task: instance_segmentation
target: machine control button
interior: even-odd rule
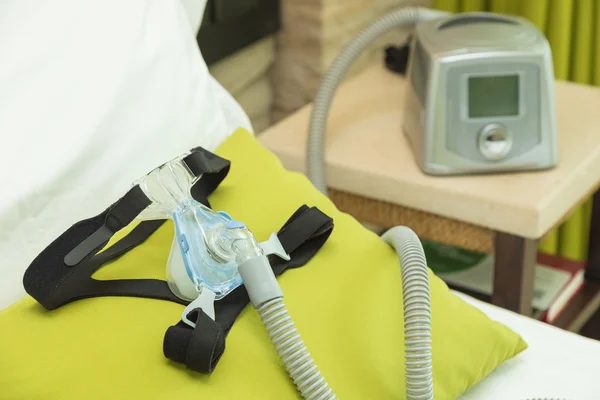
[[[505,126],[498,124],[490,124],[485,126],[484,126],[480,132],[478,139],[478,145],[480,153],[487,159],[492,161],[496,161],[504,159],[510,151],[512,147],[512,136]]]

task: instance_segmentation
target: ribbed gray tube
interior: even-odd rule
[[[432,366],[431,359],[431,338],[428,270],[421,242],[413,231],[405,227],[396,227],[384,234],[383,239],[394,247],[399,255],[402,272],[405,330],[405,349],[406,395],[408,400],[433,400]],[[409,26],[426,19],[438,18],[448,14],[436,10],[417,8],[403,8],[391,12],[370,25],[342,50],[328,70],[323,79],[314,101],[310,119],[307,148],[307,175],[315,187],[323,193],[327,195],[327,188],[325,170],[325,136],[328,113],[336,90],[351,65],[366,48],[380,36],[395,28]]]
[[[416,234],[409,228],[400,226],[391,229],[382,236],[383,240],[395,249],[400,259],[403,293],[405,354],[406,400],[433,400],[433,392],[431,342],[431,317],[429,291],[428,269],[422,245]],[[315,364],[294,325],[280,296],[267,301],[258,308],[259,315],[269,335],[287,370],[303,397],[308,400],[332,400],[336,398]]]
[[[433,400],[431,342],[431,319],[429,291],[428,269],[422,245],[416,234],[407,227],[395,227],[385,233],[381,238],[393,247],[399,256],[402,279],[404,316],[405,366],[406,400]],[[283,294],[265,256],[252,258],[240,265],[239,270],[252,303],[257,310],[270,338],[293,381],[304,398],[308,400],[335,400],[336,396],[323,377],[303,342],[283,302]]]
[[[326,124],[330,106],[336,90],[347,71],[358,56],[381,35],[395,28],[409,26],[426,19],[437,18],[448,14],[441,11],[423,8],[403,8],[390,12],[369,26],[347,45],[343,48],[326,73],[314,100],[310,120],[307,147],[307,176],[319,191],[326,194],[327,191],[324,156]]]
[[[258,313],[279,355],[292,379],[303,397],[308,400],[335,400],[336,396],[330,388],[315,364],[295,327],[281,297],[269,300],[258,308]]]
[[[405,352],[406,398],[410,400],[433,400],[432,360],[431,347],[431,317],[428,274],[428,269],[422,245],[418,237],[410,228],[399,226],[391,229],[382,236],[383,240],[394,247],[400,259],[403,292]]]

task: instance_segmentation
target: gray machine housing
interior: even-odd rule
[[[408,67],[403,129],[413,149],[418,165],[425,173],[433,175],[452,175],[549,169],[558,163],[557,127],[555,114],[554,75],[550,46],[542,32],[526,19],[489,13],[464,13],[419,23],[415,28]],[[518,82],[518,102],[513,106],[517,114],[469,117],[469,77],[486,77],[513,76]],[[485,96],[485,102],[495,98]]]

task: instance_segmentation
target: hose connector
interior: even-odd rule
[[[252,306],[257,309],[264,304],[273,299],[279,299],[283,297],[283,293],[274,274],[267,257],[263,255],[251,258],[240,265],[238,269],[248,293]]]

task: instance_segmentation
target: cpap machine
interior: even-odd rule
[[[440,20],[426,21],[416,25],[408,73],[404,115],[404,130],[413,148],[418,165],[427,174],[440,175],[545,169],[556,165],[558,158],[554,95],[554,77],[550,47],[543,34],[533,24],[522,18],[480,13],[451,16]]]
[[[432,175],[451,175],[540,170],[555,167],[558,161],[557,128],[555,113],[554,76],[550,46],[543,34],[530,22],[523,18],[482,12],[451,15],[427,9],[400,9],[389,14],[372,24],[342,50],[329,69],[316,96],[309,126],[307,174],[324,193],[324,138],[328,112],[335,90],[351,64],[373,41],[384,33],[398,27],[414,26],[408,70],[402,128],[413,150],[415,161],[423,172]]]

